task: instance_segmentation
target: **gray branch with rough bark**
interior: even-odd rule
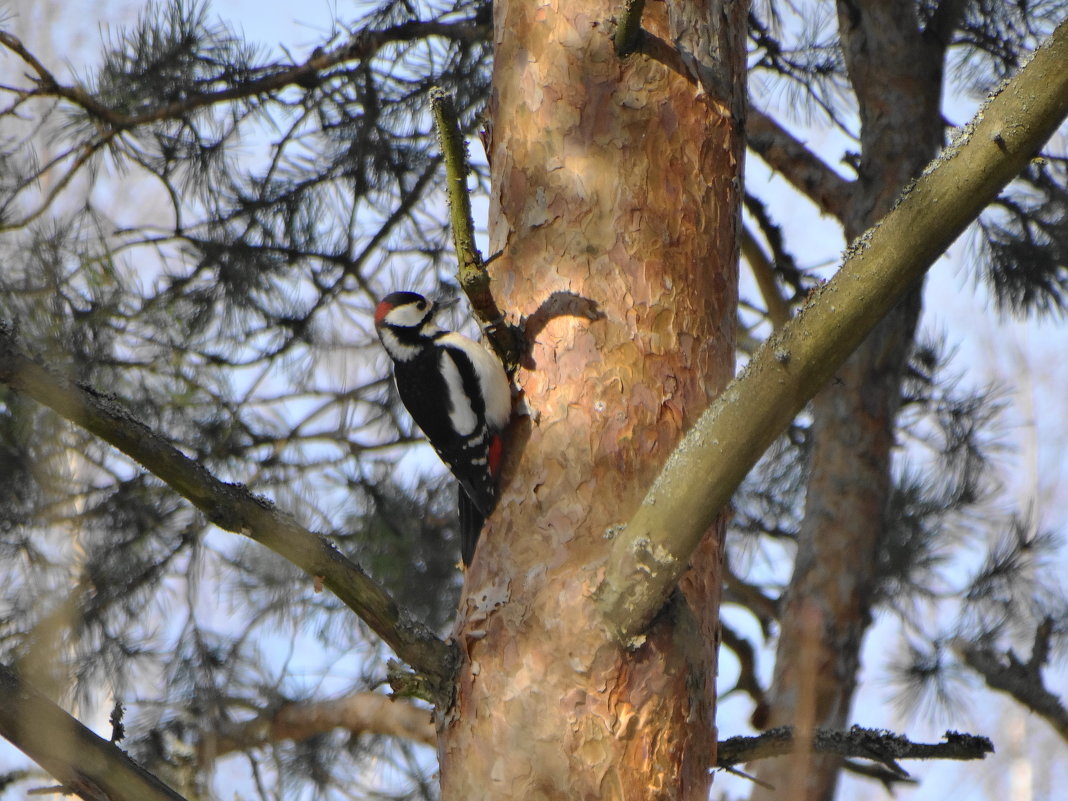
[[[837,276],[811,295],[798,316],[765,342],[744,371],[706,411],[669,458],[635,515],[627,524],[614,531],[606,574],[596,594],[606,625],[626,642],[638,637],[664,603],[688,564],[691,554],[744,477],[778,435],[876,325],[1008,182],[1018,175],[1068,115],[1068,21],[1041,46],[1023,69],[986,103],[973,121],[905,193],[892,213],[853,244]]]
[[[717,766],[725,768],[751,761],[791,754],[804,747],[818,753],[871,760],[880,763],[902,779],[909,776],[896,762],[900,759],[934,759],[967,760],[981,759],[994,751],[992,742],[986,737],[947,731],[942,743],[916,743],[892,732],[854,726],[846,731],[816,729],[807,737],[799,737],[792,727],[775,728],[753,737],[734,737],[719,743]]]
[[[219,528],[251,537],[316,577],[370,626],[407,663],[428,676],[436,684],[447,684],[453,662],[453,648],[400,609],[384,589],[324,537],[307,530],[291,517],[243,485],[224,483],[135,418],[114,398],[78,384],[44,366],[21,350],[12,331],[0,321],[0,381],[23,393],[104,440],[137,461],[199,509]]]
[[[182,801],[182,797],[132,760],[115,745],[103,739],[88,729],[23,680],[7,666],[0,664],[0,734],[43,767],[62,784],[62,792],[75,794],[89,801]]]
[[[0,664],[0,734],[30,756],[63,783],[62,791],[76,794],[89,801],[182,801],[182,797],[134,762],[115,744],[100,738],[27,683],[8,667]],[[800,748],[879,762],[900,779],[909,776],[896,762],[903,759],[980,759],[994,750],[987,738],[947,731],[943,744],[914,743],[894,733],[854,727],[845,732],[817,730],[805,739],[786,726],[751,737],[734,737],[719,743],[717,767],[729,769],[738,764],[793,753]],[[372,693],[364,693],[322,704],[299,704],[284,706],[273,715],[255,719],[221,735],[212,745],[212,757],[237,749],[254,748],[266,742],[283,739],[304,739],[338,727],[354,730],[379,730],[429,744],[434,737],[427,712],[405,704],[400,717],[389,713],[383,723],[383,706],[392,704],[387,697]]]

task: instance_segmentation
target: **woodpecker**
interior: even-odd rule
[[[377,304],[374,317],[376,329],[387,353],[393,361],[395,382],[402,402],[435,451],[459,481],[459,508],[463,565],[470,565],[484,520],[496,506],[503,444],[502,434],[511,416],[511,395],[509,381],[499,359],[485,347],[460,334],[441,329],[433,322],[438,306],[416,292],[392,292]]]

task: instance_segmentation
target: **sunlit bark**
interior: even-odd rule
[[[490,251],[503,253],[491,266],[500,305],[516,317],[532,317],[533,351],[516,379],[533,414],[517,424],[502,502],[486,531],[468,578],[457,631],[464,657],[455,703],[443,720],[440,744],[443,798],[706,798],[714,749],[713,700],[721,529],[714,527],[685,586],[699,613],[679,594],[632,651],[618,645],[600,624],[590,595],[604,569],[605,538],[633,512],[673,445],[732,374],[741,133],[728,98],[696,96],[691,81],[640,55],[619,60],[606,22],[616,9],[598,3],[535,5],[505,1],[495,4],[495,70],[490,151],[494,185]],[[718,35],[735,91],[743,70],[741,9],[704,8],[707,18],[730,23]],[[644,27],[667,37],[663,5],[646,10]]]

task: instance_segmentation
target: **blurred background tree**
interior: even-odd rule
[[[8,4],[0,155],[0,315],[52,369],[119,397],[139,418],[224,480],[244,483],[332,538],[429,626],[444,633],[455,609],[460,580],[453,490],[399,407],[370,323],[374,302],[395,287],[451,295],[452,255],[427,94],[437,84],[453,93],[466,135],[475,140],[490,87],[491,7],[464,2],[361,4],[357,9],[275,9],[269,44],[253,41],[223,3],[102,4],[73,16],[68,4]],[[1054,693],[1068,625],[1057,479],[1064,465],[1038,441],[1011,456],[1015,429],[1052,403],[1039,381],[1054,366],[1017,359],[998,375],[953,354],[964,333],[930,334],[917,294],[766,457],[734,501],[724,642],[738,660],[724,660],[722,733],[775,722],[893,724],[854,704],[854,689],[877,670],[892,678],[901,708],[934,716],[972,704],[984,681],[1023,708],[1042,713],[1062,740],[1048,747],[1063,773],[1068,745],[1063,702],[1037,710],[1042,686]],[[214,529],[167,487],[101,441],[0,385],[0,659],[101,727],[116,699],[127,706],[128,748],[191,795],[435,797],[427,729],[405,724],[403,703],[380,716],[343,716],[383,683],[389,651],[331,594],[309,592],[305,574],[260,547]],[[910,1],[825,3],[755,2],[750,18],[751,104],[744,254],[753,279],[743,288],[741,359],[804,300],[844,242],[878,219],[948,133],[1068,12],[1068,2]],[[1064,142],[1058,139],[979,221],[958,277],[936,279],[939,292],[974,291],[992,299],[984,327],[1007,315],[1043,320],[1063,314],[1068,273]],[[836,687],[799,709],[796,661],[817,667]],[[809,798],[831,798],[845,764],[827,758],[813,767]],[[799,622],[812,602],[835,613],[822,633]],[[480,148],[472,146],[475,200],[483,195],[488,173]],[[48,781],[32,773],[13,775],[9,795]],[[828,600],[840,579],[855,582],[842,608]],[[1024,492],[1010,473],[1033,464],[1032,491]]]

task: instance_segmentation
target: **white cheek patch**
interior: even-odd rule
[[[464,390],[463,382],[458,367],[447,350],[442,350],[440,361],[443,376],[446,383],[448,397],[449,417],[455,431],[462,435],[471,434],[476,429],[478,422],[476,414],[471,406]]]
[[[414,304],[409,303],[395,308],[385,315],[383,322],[388,325],[394,325],[400,327],[415,327],[419,326],[427,315],[427,308],[420,309]]]

